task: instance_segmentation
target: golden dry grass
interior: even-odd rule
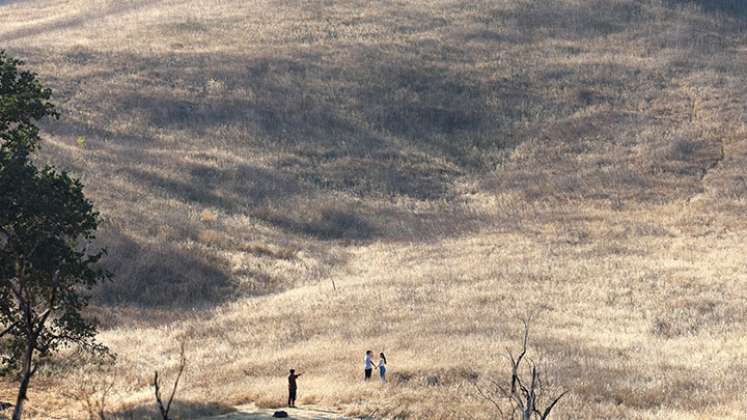
[[[114,372],[79,372],[54,363],[35,384],[29,406],[35,416],[85,417],[69,391],[86,382],[116,379],[109,409],[122,418],[152,415],[150,380],[153,369],[174,370],[179,340],[188,339],[190,365],[176,410],[185,418],[223,412],[243,402],[270,408],[282,402],[287,367],[304,369],[299,401],[355,415],[421,418],[489,417],[487,405],[472,394],[469,378],[506,375],[504,349],[517,343],[520,315],[542,309],[532,331],[533,357],[540,359],[556,385],[572,392],[556,410],[559,418],[740,418],[747,410],[745,398],[744,217],[747,204],[745,122],[745,13],[728,1],[599,0],[378,2],[165,0],[156,1],[42,0],[0,2],[0,46],[25,59],[56,92],[64,119],[46,126],[48,141],[41,157],[79,173],[105,219],[100,242],[110,247],[118,281],[97,291],[95,312],[105,322],[102,338],[120,357]],[[364,349],[386,350],[393,380],[386,386],[360,384],[360,360]]]

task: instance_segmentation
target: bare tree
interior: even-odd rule
[[[163,420],[172,420],[169,416],[170,409],[178,387],[180,379],[186,367],[187,363],[185,352],[185,342],[182,340],[180,347],[180,360],[177,372],[177,375],[170,394],[168,400],[164,403],[161,392],[161,386],[158,371],[155,371],[153,383],[155,391],[155,396],[158,407]]]
[[[522,320],[524,328],[521,352],[516,357],[509,349],[508,354],[511,365],[511,378],[509,383],[489,379],[487,385],[482,385],[477,382],[473,383],[478,396],[488,402],[494,407],[499,418],[505,419],[540,420],[548,419],[553,409],[562,397],[566,395],[567,391],[562,392],[556,396],[544,397],[550,386],[543,381],[541,372],[535,363],[529,360],[527,366],[522,364],[526,359],[528,346],[529,328],[531,316]]]
[[[66,392],[64,395],[81,403],[87,412],[89,420],[107,420],[107,400],[114,386],[114,379],[92,380],[88,377],[85,382],[79,384],[78,388]]]
[[[70,385],[60,394],[79,403],[87,414],[89,420],[105,420],[110,417],[108,409],[109,398],[114,391],[118,376],[115,367],[116,359],[110,355],[104,358],[87,355],[71,356],[75,361],[73,362],[78,367],[71,375]]]

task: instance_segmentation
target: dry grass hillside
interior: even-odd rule
[[[556,410],[557,418],[741,418],[747,410],[747,309],[747,266],[744,255],[747,203],[747,9],[739,0],[439,0],[392,1],[254,0],[0,0],[0,47],[25,60],[54,91],[63,119],[44,125],[46,142],[40,157],[80,175],[104,219],[99,241],[109,248],[116,281],[96,291],[94,312],[103,322],[102,338],[120,357],[111,371],[76,370],[54,361],[32,389],[29,407],[38,418],[86,417],[83,407],[73,396],[85,386],[115,378],[109,408],[114,416],[138,419],[155,413],[149,383],[154,368],[174,372],[180,340],[187,340],[190,364],[176,410],[181,419],[226,412],[238,404],[281,405],[288,367],[304,369],[299,402],[354,415],[412,418],[491,418],[489,404],[476,397],[471,382],[507,375],[505,348],[518,345],[521,315],[540,310],[532,329],[532,357],[541,362],[555,385],[570,392]],[[360,383],[360,363],[366,348],[387,352],[392,380],[386,386]],[[8,381],[0,395],[13,392]]]

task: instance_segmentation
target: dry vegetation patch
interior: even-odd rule
[[[545,308],[535,334],[539,355],[569,394],[556,409],[560,418],[690,418],[737,417],[744,413],[745,332],[743,235],[747,185],[745,178],[745,7],[737,0],[626,0],[327,2],[176,0],[172,1],[38,0],[0,2],[0,46],[25,59],[54,90],[64,118],[47,126],[43,158],[79,174],[105,220],[100,241],[110,248],[109,267],[118,273],[118,281],[96,291],[97,313],[105,316],[105,339],[120,356],[110,400],[112,412],[124,418],[151,416],[149,379],[156,366],[171,374],[176,341],[189,339],[195,352],[174,412],[186,417],[226,411],[238,403],[277,407],[284,391],[283,375],[291,365],[306,369],[299,400],[354,414],[456,419],[468,412],[488,415],[487,406],[464,391],[470,380],[503,375],[487,362],[516,340],[513,320],[527,309]],[[74,372],[52,371],[33,389],[31,407],[38,416],[75,416],[84,409],[58,391],[76,382]],[[385,386],[360,384],[358,357],[368,347],[387,350],[393,380]]]

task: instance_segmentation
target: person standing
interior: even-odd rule
[[[297,394],[297,378],[303,374],[301,373],[296,374],[294,369],[290,369],[290,373],[288,377],[288,391],[289,389],[288,406],[294,408],[295,408],[295,402]]]
[[[371,379],[373,367],[374,367],[372,352],[371,350],[367,350],[365,355],[364,364],[364,380],[367,381]]]
[[[382,383],[386,383],[386,367],[387,361],[384,353],[382,351],[379,356],[379,360],[378,365],[379,373]]]

